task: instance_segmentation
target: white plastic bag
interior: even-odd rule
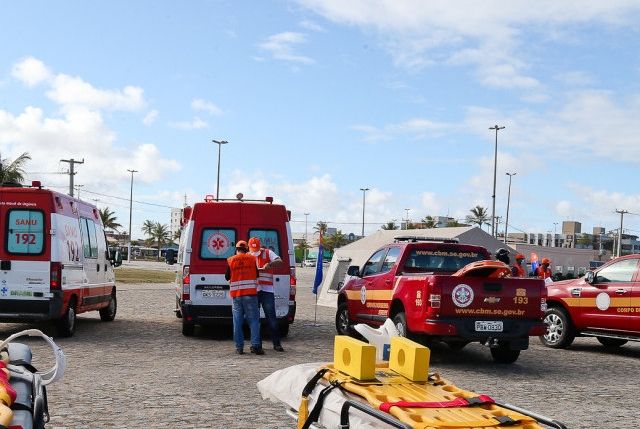
[[[389,361],[389,352],[391,337],[398,336],[400,335],[395,325],[392,320],[387,318],[382,326],[376,329],[364,324],[358,324],[354,325],[354,329],[364,337],[368,342],[376,347],[376,359]]]

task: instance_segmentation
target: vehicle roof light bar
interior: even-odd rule
[[[403,241],[414,242],[432,242],[453,243],[459,243],[459,238],[446,238],[432,237],[410,236],[397,236],[393,238],[397,242]]]

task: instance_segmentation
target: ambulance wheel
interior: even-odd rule
[[[498,346],[490,349],[493,359],[496,363],[509,364],[515,362],[518,358],[520,354],[520,350],[512,350],[507,342]]]
[[[74,335],[76,327],[76,311],[75,307],[76,305],[75,298],[72,298],[69,304],[67,309],[64,314],[57,322],[57,329],[59,336],[64,337],[70,337]]]
[[[100,317],[102,321],[109,322],[114,320],[116,315],[117,309],[117,299],[114,291],[110,297],[108,306],[104,308],[99,311]]]
[[[182,314],[180,308],[180,303],[177,297],[176,300],[176,308],[174,311],[177,318],[180,319],[182,318]]]
[[[349,317],[348,306],[346,302],[343,302],[338,305],[338,308],[336,312],[335,321],[336,330],[339,335],[351,335],[350,322]]]
[[[279,335],[281,338],[287,337],[289,333],[290,324],[285,320],[284,322],[280,322],[278,325]]]
[[[627,343],[628,341],[624,339],[611,338],[603,337],[597,337],[597,340],[606,348],[618,348]]]
[[[194,333],[195,329],[195,325],[193,322],[189,322],[184,319],[182,319],[182,334],[185,336],[192,336]]]
[[[547,310],[544,317],[544,322],[547,326],[547,330],[545,334],[539,337],[540,341],[546,346],[552,348],[561,348],[563,349],[571,345],[575,337],[574,329],[567,313],[563,308],[553,307]]]

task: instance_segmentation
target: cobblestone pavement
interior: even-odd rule
[[[331,360],[334,331],[334,309],[317,307],[318,326],[314,326],[314,297],[309,290],[315,268],[298,268],[298,313],[289,335],[284,341],[285,354],[273,351],[267,338],[265,342],[266,356],[236,355],[229,329],[196,330],[196,337],[182,337],[180,322],[173,314],[174,298],[172,285],[120,285],[118,291],[119,306],[116,321],[109,323],[101,322],[97,313],[81,314],[75,337],[57,340],[67,356],[68,369],[64,379],[50,387],[48,392],[51,415],[50,428],[290,428],[295,426],[281,405],[262,400],[255,386],[256,382],[278,369],[299,363]],[[637,401],[639,394],[640,344],[628,344],[616,352],[608,352],[593,339],[578,338],[570,350],[553,350],[542,347],[536,338],[514,365],[497,365],[492,362],[488,350],[479,345],[469,345],[459,353],[437,345],[432,348],[431,369],[463,388],[492,396],[497,400],[521,406],[562,421],[571,428],[607,428],[638,427]],[[33,342],[35,365],[42,369],[50,367],[50,349]],[[30,325],[0,324],[0,338]],[[50,334],[54,332],[46,325],[36,326]]]

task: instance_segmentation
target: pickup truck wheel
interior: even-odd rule
[[[408,338],[413,340],[414,336],[408,329],[405,312],[399,312],[392,319],[395,326],[399,333],[399,336]]]
[[[508,344],[504,344],[494,348],[490,349],[492,357],[496,363],[509,364],[513,363],[519,358],[520,350],[511,350]]]
[[[546,346],[552,348],[566,348],[572,343],[575,337],[575,332],[566,310],[554,307],[547,310],[543,320],[547,325],[547,332],[543,335],[539,337],[541,342]]]
[[[344,303],[339,304],[338,308],[336,312],[335,321],[336,330],[339,335],[350,335],[350,323],[348,311],[348,306],[346,302],[342,302]]]
[[[75,298],[72,298],[64,315],[57,321],[56,326],[58,333],[61,337],[70,337],[74,335],[76,326],[76,312],[75,305],[76,307]]]
[[[195,324],[193,322],[189,322],[184,319],[182,319],[182,334],[185,336],[193,336],[195,328]]]
[[[597,340],[606,348],[616,348],[620,347],[628,342],[627,340],[614,338],[601,337],[597,337]]]
[[[99,312],[101,320],[106,322],[113,321],[115,318],[117,310],[117,299],[114,291],[110,297],[110,300],[108,306],[100,310]]]

